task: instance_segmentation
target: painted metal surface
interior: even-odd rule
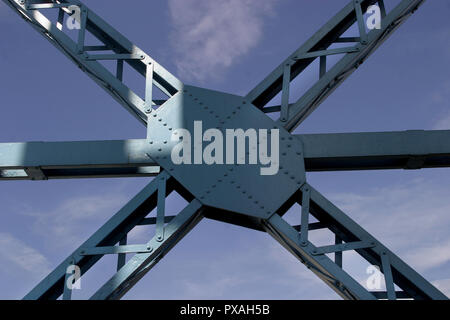
[[[68,266],[76,265],[85,273],[104,255],[114,254],[118,256],[117,273],[92,295],[92,299],[119,299],[129,290],[188,232],[204,217],[265,231],[271,235],[344,299],[448,299],[444,295],[306,182],[305,171],[360,170],[396,168],[413,169],[450,165],[449,131],[423,132],[353,133],[314,135],[294,135],[290,133],[408,17],[422,4],[423,0],[403,0],[387,13],[382,0],[353,0],[245,97],[184,85],[149,56],[124,37],[78,0],[42,1],[2,0],[75,63],[143,124],[147,124],[147,138],[142,140],[0,144],[0,180],[20,179],[41,180],[57,178],[155,176],[151,183],[147,186],[30,292],[24,299],[71,299],[71,290],[66,284]],[[248,129],[279,130],[280,153],[279,172],[269,176],[260,175],[260,166],[244,164],[210,165],[204,164],[173,164],[170,153],[177,141],[172,139],[174,131],[181,128],[195,132],[194,121],[201,121],[205,129],[215,128],[223,133],[228,129]],[[343,266],[343,251],[354,251],[371,264],[378,265],[385,276],[386,292],[370,292],[351,276]],[[290,82],[316,59],[320,59],[320,79],[296,102],[290,103]],[[144,97],[139,96],[123,83],[123,67],[126,62],[142,77],[146,88]],[[67,36],[61,27],[73,4],[82,10],[77,42]],[[135,226],[155,224],[155,235],[145,244],[127,245],[127,235]],[[376,2],[382,9],[383,18],[381,28],[367,32],[363,26],[363,12]],[[166,216],[165,200],[175,190],[187,200],[188,205],[175,216]],[[318,247],[308,238],[309,230],[326,229],[335,234],[335,243]],[[299,225],[291,226],[282,217],[294,204],[300,204]],[[343,34],[356,22],[360,37],[342,38]],[[327,66],[326,56],[339,54],[343,56],[334,66]],[[280,92],[282,96],[282,106],[267,106],[268,102]],[[86,32],[92,34],[100,43],[95,45],[85,45]],[[45,10],[59,10],[57,21],[49,21]],[[101,63],[105,60],[116,60],[116,71],[109,70]],[[153,99],[156,88],[168,97],[164,100]],[[280,112],[280,120],[274,121],[264,113]],[[344,48],[329,48],[333,43],[354,43]],[[125,254],[135,254],[127,263]],[[155,208],[156,217],[148,216]],[[313,216],[318,222],[309,222]],[[334,254],[334,260],[326,254]]]

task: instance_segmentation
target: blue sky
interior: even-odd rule
[[[349,1],[343,0],[300,1],[296,0],[215,0],[213,6],[209,0],[128,1],[84,0],[87,5],[186,83],[243,95],[250,91],[256,84]],[[450,129],[450,20],[450,2],[443,0],[429,0],[297,129],[298,133],[385,131],[416,129]],[[145,129],[84,74],[0,1],[0,84],[2,116],[0,121],[0,142],[128,139],[145,137]],[[266,234],[208,220],[204,220],[151,271],[125,298],[134,299],[335,299],[339,297]],[[33,181],[0,182],[0,299],[20,299],[70,252],[77,247],[147,183],[148,179]],[[418,271],[449,295],[450,289],[450,169],[428,169],[415,171],[396,171],[318,173],[308,174],[308,181]],[[88,298],[103,279],[108,279],[115,267],[113,258],[109,257],[82,279],[82,289],[74,293],[75,298]],[[344,264],[364,283],[366,266],[353,255],[344,256]],[[131,236],[133,242],[145,242],[152,234],[137,229]],[[168,211],[175,213],[183,201],[173,197],[168,204]],[[312,80],[306,76],[304,86]]]

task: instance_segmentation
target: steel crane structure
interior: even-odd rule
[[[388,0],[352,0],[319,30],[244,97],[184,84],[80,1],[76,0],[2,0],[14,11],[55,46],[147,128],[146,139],[111,141],[0,143],[0,180],[42,180],[59,178],[154,177],[151,182],[26,295],[25,299],[70,299],[72,291],[68,283],[68,266],[78,266],[82,276],[105,255],[118,255],[117,272],[95,292],[91,299],[119,299],[151,269],[204,217],[267,232],[344,299],[446,299],[448,298],[326,198],[307,182],[306,171],[317,171],[392,169],[414,169],[450,166],[450,131],[419,131],[296,135],[292,133],[341,83],[409,17],[417,10],[424,0],[400,0],[389,11],[385,4]],[[204,126],[224,132],[228,128],[279,130],[279,172],[273,175],[260,175],[259,167],[249,164],[198,165],[174,164],[170,159],[171,150],[178,141],[173,140],[174,131],[180,127],[193,131],[196,120],[201,120]],[[380,267],[385,279],[385,291],[369,291],[343,268],[343,251],[354,251],[371,264]],[[319,78],[296,102],[291,102],[289,93],[292,81],[314,62],[318,63]],[[127,245],[127,234],[138,225],[155,225],[155,236],[142,245]],[[140,96],[123,82],[123,70],[126,63],[134,73],[141,74],[146,96]],[[167,216],[165,210],[165,199],[175,190],[189,203],[177,215]],[[326,246],[315,245],[307,233],[317,229],[327,229],[334,235],[334,242]],[[372,5],[377,5],[381,13],[381,25],[371,30],[367,29],[364,14]],[[79,10],[78,37],[70,37],[64,27],[65,20]],[[282,216],[296,204],[300,205],[297,225],[291,225]],[[359,32],[354,38],[345,35],[354,25]],[[168,98],[159,100],[153,98],[156,88]],[[275,96],[281,96],[281,104],[277,106],[268,105]],[[115,69],[108,68],[104,61],[115,62]],[[87,35],[97,43],[87,43]],[[49,13],[56,10],[54,20]]]

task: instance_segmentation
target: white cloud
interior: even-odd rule
[[[434,285],[441,291],[449,297],[450,297],[450,278],[446,279],[442,279],[434,281],[433,284]]]
[[[450,111],[448,107],[448,102],[450,98],[450,81],[445,82],[439,87],[434,91],[433,91],[431,95],[430,100],[432,106],[436,106],[442,110],[443,109],[445,110],[436,121],[433,127],[434,130],[450,130]]]
[[[106,218],[113,215],[121,206],[126,203],[126,197],[120,194],[106,195],[84,196],[66,200],[59,204],[55,209],[46,212],[36,211],[25,212],[24,214],[34,218],[33,231],[51,241],[53,245],[62,247],[78,245],[90,235],[88,230],[94,223],[98,228],[104,223]]]
[[[261,1],[257,0],[169,0],[169,6],[170,14],[174,27],[171,34],[172,42],[178,55],[176,64],[181,77],[186,79],[203,80],[213,77],[222,70],[232,65],[236,60],[249,52],[259,41],[263,34],[264,19],[269,16],[276,1],[272,0]]]
[[[439,266],[443,265],[450,261],[450,242],[437,245],[424,247],[417,249],[412,252],[408,253],[406,258],[419,269],[424,270],[430,269]]]
[[[446,115],[445,115],[437,121],[433,128],[435,130],[450,130],[450,112]]]
[[[444,266],[450,259],[450,217],[448,213],[450,209],[450,189],[441,183],[428,181],[424,179],[418,179],[401,184],[371,190],[367,195],[343,193],[330,196],[338,206],[377,238],[414,268],[421,272]]]
[[[17,271],[24,272],[37,276],[41,276],[47,273],[50,269],[50,265],[46,258],[40,253],[12,235],[8,233],[0,233],[0,265],[2,270],[8,273],[16,273]]]

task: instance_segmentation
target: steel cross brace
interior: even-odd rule
[[[411,142],[418,138],[424,143],[449,135],[448,131],[435,132],[367,133],[331,135],[293,135],[289,133],[298,125],[424,1],[418,0],[404,0],[388,13],[382,0],[353,0],[244,98],[184,85],[157,63],[80,2],[75,0],[47,1],[3,0],[75,63],[149,129],[147,140],[13,144],[0,144],[0,178],[43,180],[50,178],[121,176],[158,176],[28,294],[24,299],[55,299],[61,296],[65,299],[71,298],[67,267],[76,264],[84,275],[104,254],[118,254],[117,273],[93,295],[92,299],[116,299],[121,297],[173,247],[203,216],[268,232],[340,295],[346,299],[408,298],[419,299],[446,299],[446,297],[308,184],[305,175],[305,170],[346,170],[400,168],[413,169],[427,167],[448,166],[450,153],[447,142],[418,146]],[[261,178],[250,165],[211,166],[175,166],[167,158],[173,145],[170,141],[171,131],[180,128],[192,129],[192,121],[203,120],[207,127],[224,131],[227,127],[238,128],[280,129],[280,173],[270,178]],[[371,264],[378,265],[385,276],[387,292],[369,292],[343,269],[341,252],[350,250],[358,253]],[[316,59],[320,59],[319,79],[304,96],[294,103],[289,103],[290,82]],[[143,245],[127,245],[126,236],[136,225],[156,224],[155,236]],[[140,97],[122,82],[125,62],[145,79],[145,97]],[[381,28],[365,32],[362,13],[375,2],[380,6],[383,16]],[[177,216],[165,216],[165,199],[173,190],[179,193],[190,203]],[[80,10],[80,27],[77,41],[73,41],[63,30],[64,17],[73,13],[73,5]],[[327,246],[315,246],[308,237],[308,231],[324,227],[335,235],[335,243]],[[301,204],[298,226],[290,226],[281,218],[294,203]],[[360,37],[345,38],[341,35],[356,22]],[[328,69],[326,56],[344,55],[334,66]],[[46,17],[45,11],[59,10],[58,20],[53,22]],[[280,92],[282,96],[282,106],[266,106]],[[154,86],[166,96],[167,100],[153,100]],[[116,70],[110,70],[101,64],[105,60],[117,61]],[[274,122],[263,113],[280,112],[280,121]],[[85,44],[87,32],[95,37],[99,43]],[[355,43],[351,47],[331,48],[333,43]],[[363,141],[370,146],[379,145],[383,147],[365,149],[360,147]],[[136,253],[126,264],[125,254]],[[157,217],[146,217],[155,208]],[[317,220],[316,224],[309,222],[310,214]],[[326,255],[334,254],[335,262]]]

